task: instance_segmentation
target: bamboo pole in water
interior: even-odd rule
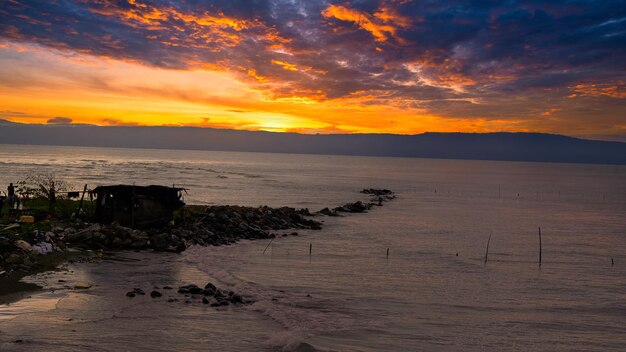
[[[271,239],[271,240],[265,248],[263,252],[264,255],[267,249],[271,244],[275,238],[275,237]]]
[[[542,240],[541,229],[539,226],[538,230],[539,240],[539,265],[541,268],[542,260]]]
[[[488,260],[488,256],[489,250],[490,240],[492,236],[492,232],[491,230],[488,240],[486,250],[485,258],[484,263],[486,264]]]
[[[386,257],[388,260],[389,256],[389,248],[387,248]]]

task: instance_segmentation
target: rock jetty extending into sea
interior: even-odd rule
[[[358,201],[331,209],[327,208],[312,213],[307,209],[297,209],[289,207],[274,208],[265,206],[253,207],[224,205],[206,206],[186,206],[184,214],[177,223],[162,228],[136,229],[121,226],[115,223],[106,225],[94,223],[67,221],[56,221],[51,223],[48,231],[35,230],[19,240],[3,233],[0,226],[0,276],[13,273],[22,273],[22,275],[47,269],[42,260],[46,255],[76,249],[102,251],[129,250],[143,251],[148,250],[157,251],[180,252],[192,245],[213,246],[233,244],[243,239],[252,240],[273,238],[286,235],[298,235],[294,230],[303,229],[320,230],[323,223],[315,219],[321,216],[339,216],[343,213],[361,213],[395,198],[393,191],[382,189],[364,189],[361,193],[369,195],[370,201]],[[12,229],[19,225],[11,225]]]

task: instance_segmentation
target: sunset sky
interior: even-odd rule
[[[626,140],[626,2],[620,1],[417,1],[223,0],[219,1],[69,0],[26,1],[4,0],[0,8],[0,119],[25,123],[84,123],[102,125],[174,125],[310,133],[387,133],[412,134],[433,131],[489,132],[494,131],[549,132],[597,139]]]

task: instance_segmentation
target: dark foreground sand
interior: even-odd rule
[[[75,252],[65,251],[67,252],[56,252],[41,256],[39,262],[41,265],[38,270],[28,273],[20,271],[0,276],[0,305],[11,303],[42,290],[42,286],[36,284],[31,282],[24,282],[22,279],[27,276],[34,275],[38,273],[50,271],[57,271],[65,263],[69,261],[84,261],[93,257],[94,253],[92,252],[75,251]]]

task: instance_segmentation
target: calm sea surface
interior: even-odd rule
[[[44,284],[49,290],[8,306],[0,306],[0,351],[134,351],[138,350],[185,351],[623,351],[626,344],[626,167],[618,166],[277,154],[0,145],[0,183],[3,187],[36,172],[51,172],[75,187],[122,183],[178,185],[188,188],[187,203],[287,206],[304,207],[314,210],[364,198],[358,192],[364,188],[388,188],[396,191],[399,198],[368,213],[335,218],[321,217],[325,224],[323,231],[300,231],[300,236],[277,238],[263,254],[268,241],[253,241],[225,247],[192,248],[181,254],[122,253],[120,260],[68,266],[68,271],[38,275],[27,280]],[[130,288],[196,283],[200,285],[209,280],[256,299],[255,305],[217,310],[195,303],[123,297]],[[82,292],[63,290],[58,280],[92,282],[95,288]],[[538,226],[543,234],[543,266],[538,268]],[[492,233],[488,263],[484,263],[487,240]]]

